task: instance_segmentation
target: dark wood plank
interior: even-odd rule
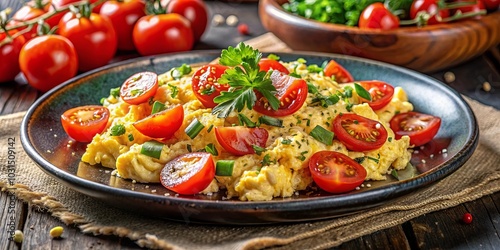
[[[343,250],[344,249],[352,249],[365,250],[378,249],[397,250],[410,249],[410,245],[406,237],[403,227],[400,225],[383,230],[374,233],[366,236],[361,237],[351,241],[345,243],[335,249]]]
[[[5,192],[0,192],[0,221],[2,222],[2,226],[0,232],[0,249],[17,249],[20,245],[10,240],[15,230],[22,230],[24,221],[24,217],[25,205],[20,201],[16,199],[16,197]]]

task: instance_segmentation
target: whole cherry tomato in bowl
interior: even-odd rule
[[[22,48],[25,43],[25,39],[22,35],[15,38],[11,41],[8,41],[6,37],[6,33],[0,31],[0,83],[5,82],[12,81],[20,71],[19,64],[19,55]],[[16,30],[9,31],[9,35],[13,35],[18,31]]]
[[[377,2],[370,5],[362,11],[359,19],[358,26],[361,28],[377,29],[388,30],[395,29],[399,27],[399,18],[393,14],[385,7],[383,3]]]
[[[431,25],[440,23],[441,18],[446,18],[450,16],[450,13],[449,9],[439,9],[439,0],[414,0],[410,8],[410,18],[413,19],[417,18],[418,15],[422,15],[424,14],[429,15],[429,19],[428,19],[426,24]]]

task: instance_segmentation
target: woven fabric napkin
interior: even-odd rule
[[[500,143],[494,138],[500,134],[500,111],[465,97],[475,114],[480,128],[479,145],[469,161],[455,172],[437,183],[423,188],[382,206],[357,214],[328,220],[280,225],[252,226],[235,226],[195,225],[143,217],[111,207],[94,198],[82,195],[64,186],[41,171],[17,144],[15,184],[9,183],[7,167],[7,147],[0,147],[0,161],[1,165],[0,184],[2,191],[10,192],[31,205],[42,207],[65,223],[78,225],[82,232],[98,235],[116,235],[132,239],[140,246],[150,248],[171,249],[256,249],[265,247],[280,249],[322,249],[337,246],[352,239],[394,226],[424,214],[458,205],[491,194],[500,190]],[[19,128],[24,112],[0,117],[0,141],[7,142],[10,137],[20,141]],[[268,35],[261,38],[249,41],[251,45],[264,51],[280,51],[289,50],[281,42]]]

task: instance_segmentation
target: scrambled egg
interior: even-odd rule
[[[412,111],[413,107],[403,90],[397,86],[391,102],[381,110],[373,111],[368,104],[357,104],[353,106],[351,112],[380,122],[388,132],[388,139],[381,148],[367,152],[358,152],[350,151],[338,140],[334,139],[333,145],[325,145],[308,134],[317,124],[330,129],[332,120],[337,114],[348,112],[346,99],[326,108],[318,105],[311,105],[313,97],[310,93],[305,104],[294,114],[283,117],[283,127],[260,125],[269,131],[269,138],[266,144],[266,154],[270,162],[263,166],[264,155],[251,154],[239,157],[226,153],[217,141],[214,131],[208,131],[209,126],[228,126],[239,123],[235,112],[225,119],[218,118],[214,115],[197,100],[191,88],[191,74],[197,69],[193,69],[192,73],[177,80],[171,76],[171,72],[167,72],[159,76],[160,86],[153,99],[168,104],[183,104],[185,116],[182,127],[170,139],[166,140],[159,159],[141,154],[141,148],[144,143],[153,139],[139,133],[132,124],[151,114],[151,102],[138,105],[129,105],[119,98],[109,96],[104,103],[111,113],[107,131],[95,136],[87,148],[81,160],[90,164],[100,164],[105,167],[116,169],[120,177],[146,183],[158,183],[160,179],[159,175],[164,165],[177,156],[204,148],[208,144],[212,143],[220,154],[213,160],[226,159],[235,160],[232,176],[217,176],[202,193],[225,191],[228,198],[236,197],[242,200],[257,201],[270,200],[276,197],[288,197],[300,190],[304,190],[313,183],[308,167],[308,160],[316,151],[329,150],[340,152],[354,158],[364,158],[361,164],[367,171],[367,180],[383,180],[392,169],[402,169],[406,167],[411,157],[409,150],[409,137],[405,136],[399,140],[395,139],[389,124],[390,119],[398,112]],[[308,82],[316,86],[323,95],[342,91],[343,87],[330,78],[317,73],[309,73],[306,65],[300,62],[282,63],[291,70],[301,75]],[[206,127],[193,140],[186,135],[185,129],[196,118]],[[125,125],[126,133],[119,136],[112,136],[109,129],[118,124]],[[252,110],[244,109],[242,113],[255,121],[260,114]],[[358,97],[355,92],[348,102],[359,103]],[[172,86],[176,86],[178,93],[172,98]]]

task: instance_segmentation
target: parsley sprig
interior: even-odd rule
[[[226,118],[232,111],[236,110],[239,112],[245,107],[252,109],[257,99],[255,91],[260,92],[264,98],[266,98],[271,108],[278,110],[280,102],[274,95],[277,89],[273,86],[268,73],[261,71],[258,64],[263,55],[260,52],[243,43],[239,43],[236,47],[229,47],[222,51],[219,63],[223,65],[231,67],[218,79],[219,84],[227,84],[230,86],[229,91],[224,91],[218,96],[213,101],[218,104],[211,112],[221,118]]]

